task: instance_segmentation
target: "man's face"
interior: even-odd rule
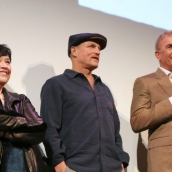
[[[155,54],[160,63],[160,66],[172,72],[172,35],[166,35],[161,41],[159,46],[159,50],[156,51]]]
[[[76,47],[74,47],[74,52],[75,60],[78,66],[82,68],[91,70],[91,71],[97,68],[99,63],[100,53],[100,45],[96,43],[91,41],[87,41],[82,43]]]
[[[10,77],[11,73],[11,61],[9,57],[7,56],[1,56],[0,59],[0,85],[4,86],[8,81]]]

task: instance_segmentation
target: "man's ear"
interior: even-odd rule
[[[77,54],[76,49],[76,48],[77,47],[73,46],[71,48],[71,55],[74,57],[76,57],[76,52]]]
[[[157,49],[155,52],[156,59],[157,58],[159,61],[160,59],[160,53]]]

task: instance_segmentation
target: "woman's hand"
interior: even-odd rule
[[[8,132],[7,131],[4,137],[5,138],[9,139],[9,140],[13,138],[13,137],[12,133]]]
[[[3,137],[4,133],[4,131],[0,131],[0,137]]]
[[[12,133],[4,131],[0,131],[0,136],[1,138],[12,139],[13,137]]]

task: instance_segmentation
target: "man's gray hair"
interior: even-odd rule
[[[156,41],[155,46],[155,50],[159,50],[160,49],[160,45],[161,41],[165,38],[164,37],[172,35],[172,31],[166,31],[164,32],[160,35]]]

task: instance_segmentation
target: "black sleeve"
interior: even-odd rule
[[[45,121],[47,124],[47,129],[45,138],[43,142],[45,147],[48,158],[51,165],[54,166],[58,164],[63,161],[64,161],[65,157],[65,147],[62,142],[60,137],[59,134],[61,128],[62,112],[62,101],[61,90],[59,86],[53,81],[52,83],[52,80],[48,80],[44,85],[41,92],[41,116]]]

